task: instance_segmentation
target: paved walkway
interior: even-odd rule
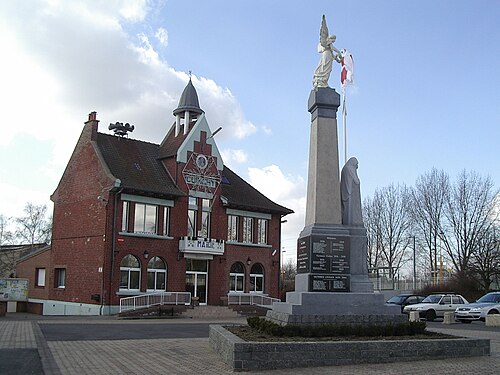
[[[47,341],[40,328],[45,324],[90,324],[111,323],[124,324],[123,320],[118,321],[108,317],[46,319],[45,317],[19,316],[21,321],[9,316],[0,320],[0,373],[8,374],[135,374],[223,374],[232,372],[220,359],[209,346],[208,338],[136,339],[114,340],[85,340]],[[500,329],[494,331],[478,330],[458,330],[456,325],[453,333],[471,337],[491,338],[492,356],[485,357],[400,363],[330,367],[321,367],[302,369],[288,369],[258,372],[260,374],[354,374],[404,374],[427,375],[431,373],[451,375],[477,373],[484,375],[500,374]],[[1,361],[10,355],[10,362],[15,364],[16,368],[2,367]],[[431,329],[449,333],[451,328],[439,325],[432,325]],[[187,319],[168,320],[168,324],[189,323]],[[165,324],[166,320],[158,321],[143,321],[139,324]],[[12,360],[12,356],[18,358],[17,362]],[[234,323],[245,321],[236,319]],[[200,323],[204,321],[192,321],[192,323]],[[130,321],[136,325],[139,321]]]

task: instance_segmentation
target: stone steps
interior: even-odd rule
[[[208,319],[237,318],[242,316],[226,306],[213,306],[207,305],[205,306],[197,306],[191,309],[187,309],[186,311],[182,313],[182,316],[197,319]]]

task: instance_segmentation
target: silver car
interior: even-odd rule
[[[456,309],[454,314],[455,320],[459,321],[463,323],[470,323],[473,321],[479,321],[477,320],[485,321],[486,315],[493,314],[500,314],[500,292],[490,292],[479,299],[475,302],[461,306]]]
[[[437,318],[443,318],[446,311],[447,312],[453,312],[460,306],[469,303],[466,299],[459,295],[454,293],[439,293],[435,294],[432,294],[425,298],[421,303],[405,306],[403,312],[404,313],[408,314],[412,311],[417,311],[420,318],[424,318],[428,321],[432,321]]]

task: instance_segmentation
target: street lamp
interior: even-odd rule
[[[417,290],[416,289],[416,239],[414,235],[413,236],[408,237],[413,239],[413,291]]]
[[[281,271],[281,290],[280,297],[284,296],[283,295],[283,291],[285,287],[284,268],[284,263],[283,254],[287,251],[283,249],[282,248],[280,257]]]

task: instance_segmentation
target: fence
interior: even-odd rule
[[[264,294],[252,293],[228,293],[228,305],[256,305],[271,308],[274,302],[280,302],[280,299],[270,297]]]
[[[139,309],[157,305],[191,305],[191,292],[159,292],[157,293],[153,293],[129,297],[125,297],[120,299],[120,313],[126,311]]]

